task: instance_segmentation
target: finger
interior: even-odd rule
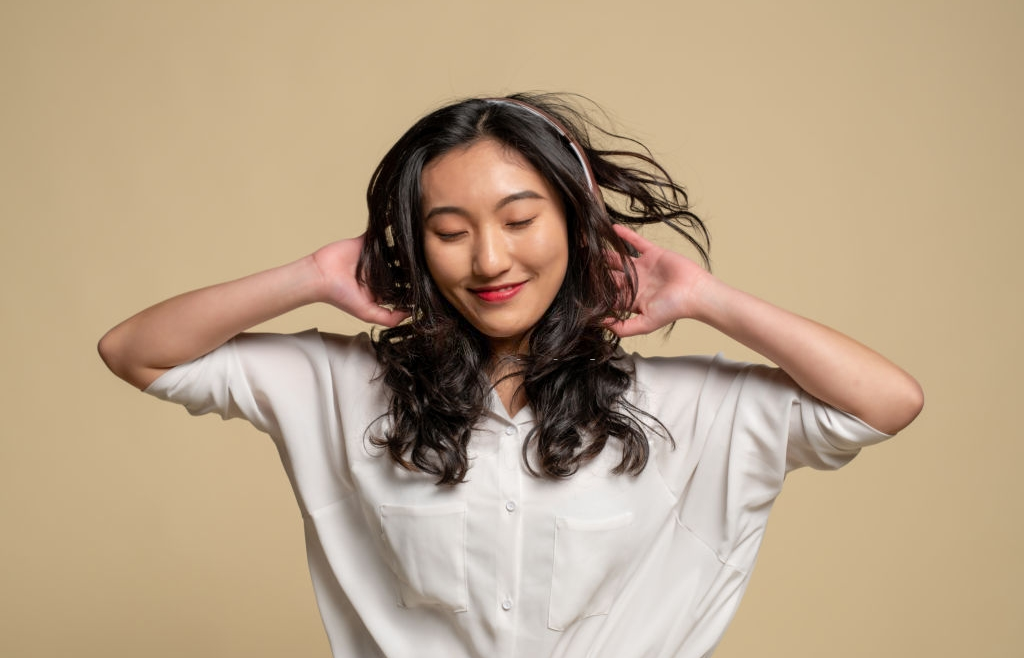
[[[653,330],[648,327],[649,324],[644,316],[640,315],[635,315],[625,320],[617,321],[612,321],[607,324],[607,328],[621,338],[623,338],[650,333]]]
[[[396,326],[402,321],[411,315],[407,312],[403,311],[391,310],[378,306],[366,308],[366,312],[363,319],[369,323],[376,324],[387,327],[392,327]]]
[[[642,254],[655,245],[651,242],[627,226],[620,224],[614,224],[613,229],[621,238]]]
[[[606,326],[620,338],[628,338],[632,336],[641,336],[655,332],[664,325],[657,322],[642,313],[637,313],[625,319],[611,322]]]

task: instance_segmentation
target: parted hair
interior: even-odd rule
[[[632,225],[665,223],[684,236],[708,265],[708,233],[702,221],[689,209],[687,195],[641,144],[598,127],[565,96],[550,94],[518,94],[507,97],[541,111],[540,115],[518,105],[486,99],[468,99],[441,107],[420,119],[391,148],[374,171],[367,190],[369,221],[356,276],[383,304],[411,313],[408,321],[376,333],[373,341],[382,379],[389,394],[388,413],[378,435],[368,438],[402,467],[434,475],[440,485],[464,482],[469,469],[468,445],[472,431],[488,405],[494,359],[488,339],[463,318],[437,288],[428,271],[423,248],[422,171],[427,164],[454,149],[489,139],[515,150],[545,178],[562,198],[569,238],[568,270],[559,292],[528,338],[528,349],[514,360],[510,376],[522,376],[521,391],[534,412],[535,424],[522,446],[523,460],[534,476],[567,478],[604,450],[611,439],[622,452],[616,473],[638,474],[646,465],[649,453],[648,432],[672,440],[660,423],[626,399],[635,374],[619,349],[619,338],[606,327],[609,320],[627,318],[638,288],[629,247],[612,229],[614,222]],[[591,133],[627,146],[610,150],[596,149],[591,141]],[[600,192],[594,189],[569,139],[588,160]],[[624,273],[616,277],[608,260],[611,251],[625,262]]]

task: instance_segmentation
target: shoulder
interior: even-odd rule
[[[220,349],[227,349],[234,352],[240,358],[247,361],[271,362],[277,359],[306,359],[313,361],[328,359],[373,358],[374,352],[370,337],[365,333],[350,336],[324,332],[315,328],[292,334],[266,333],[244,333],[237,336]]]
[[[372,344],[370,338],[365,332],[354,335],[346,335],[324,332],[316,328],[312,328],[296,333],[270,333],[250,332],[239,334],[227,343],[250,349],[270,351],[295,349],[304,350],[316,350],[327,349],[335,353],[364,350],[372,352]]]
[[[713,355],[662,356],[646,357],[635,353],[624,358],[632,365],[637,386],[640,390],[693,389],[701,390],[710,388],[723,393],[732,386],[754,384],[791,390],[796,386],[780,368],[763,364],[731,360],[721,354]]]
[[[293,380],[304,372],[328,374],[332,371],[351,368],[374,369],[375,359],[371,340],[365,333],[353,336],[325,333],[314,328],[294,334],[266,333],[244,333],[236,336],[218,348],[195,360],[170,369],[149,386],[148,392],[164,398],[169,390],[202,385],[213,386],[228,386],[235,382],[251,384],[264,381],[269,385],[286,380]]]
[[[323,332],[316,329],[312,329],[294,334],[248,333],[237,336],[227,345],[239,369],[249,379],[267,378],[278,382],[284,377],[294,380],[305,378],[304,372],[322,382],[355,377],[364,380],[372,376],[376,368],[376,357],[371,338],[365,333],[350,336]]]
[[[245,417],[261,429],[272,430],[282,409],[306,409],[312,404],[329,404],[339,390],[365,390],[375,375],[376,362],[371,341],[367,335],[344,336],[311,329],[296,334],[246,333],[238,335],[220,347],[194,361],[177,366],[167,371],[147,388],[147,392],[159,398],[182,404],[194,415],[215,412],[225,418]]]
[[[634,354],[627,358],[634,364],[634,387],[632,403],[655,416],[671,431],[709,431],[712,424],[740,416],[784,416],[800,395],[800,390],[786,373],[777,367],[728,359],[720,354],[711,356],[646,357]]]
[[[368,357],[375,359],[375,352],[372,339],[366,331],[355,335],[346,335],[324,332],[313,329],[299,335],[314,334],[318,337],[326,352],[331,355],[359,358]]]

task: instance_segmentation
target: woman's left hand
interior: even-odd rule
[[[712,275],[687,257],[656,245],[625,226],[617,224],[613,228],[621,238],[636,249],[640,256],[633,258],[637,279],[637,294],[630,311],[635,314],[628,319],[610,324],[609,328],[621,337],[626,337],[650,333],[677,320],[697,317],[701,289]],[[610,257],[620,281],[623,276],[624,269],[616,254]]]
[[[894,433],[906,426],[921,410],[924,397],[919,384],[911,376],[873,350],[830,328],[785,310],[725,284],[689,259],[651,243],[626,227],[615,225],[616,233],[640,253],[633,261],[637,275],[637,294],[631,310],[635,315],[625,320],[609,323],[609,328],[621,337],[649,333],[676,320],[690,318],[703,322],[760,354],[780,367],[805,391],[837,408],[851,413],[882,432]],[[608,257],[621,282],[625,269],[616,254]]]

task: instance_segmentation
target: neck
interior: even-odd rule
[[[523,380],[520,363],[516,357],[508,355],[494,354],[491,362],[490,380],[498,396],[510,417],[514,415],[526,405],[527,401],[524,393],[521,387]]]
[[[509,358],[525,354],[529,349],[529,334],[521,334],[521,335],[504,338],[489,338],[491,353],[492,365],[496,366],[500,362]]]

